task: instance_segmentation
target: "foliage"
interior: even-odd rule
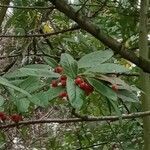
[[[77,30],[72,32],[67,32],[53,36],[47,37],[35,37],[24,39],[18,38],[7,41],[9,44],[3,47],[4,51],[3,56],[6,52],[9,55],[15,55],[19,56],[8,60],[11,62],[15,60],[14,68],[11,68],[0,77],[0,110],[6,112],[10,115],[16,113],[23,115],[25,120],[55,118],[67,118],[73,115],[70,111],[75,110],[80,116],[88,115],[92,116],[113,115],[119,115],[136,111],[140,111],[140,106],[139,95],[141,91],[135,86],[138,86],[138,76],[131,77],[127,75],[138,72],[137,67],[125,60],[123,60],[104,45],[89,34],[81,30]],[[98,149],[112,149],[116,146],[120,149],[142,149],[142,127],[141,120],[135,119],[128,122],[120,119],[118,122],[114,123],[113,122],[75,123],[68,125],[53,124],[37,125],[33,135],[32,127],[21,127],[18,134],[13,130],[12,136],[10,131],[6,132],[1,131],[0,136],[0,147],[5,149],[5,145],[9,145],[8,137],[10,134],[12,139],[19,138],[25,147],[32,148],[34,147],[38,149],[44,148],[61,149],[81,149],[85,148]],[[76,10],[80,10],[82,14],[92,16],[91,21],[95,24],[99,25],[110,35],[121,41],[129,48],[134,50],[137,46],[138,32],[138,19],[139,11],[137,2],[128,0],[124,1],[97,1],[95,0],[91,2],[89,0],[84,6],[84,1],[75,3],[79,5],[69,4]],[[76,26],[76,24],[57,10],[37,9],[13,9],[6,19],[3,25],[3,33],[7,32],[10,34],[20,35],[31,34],[38,34],[45,33],[45,30],[42,30],[43,23],[47,23],[51,30],[48,32],[55,32]],[[48,1],[40,0],[36,1],[26,0],[15,0],[11,2],[15,6],[38,6],[45,7],[51,5]],[[78,76],[93,89],[90,92],[74,82]],[[63,68],[63,72],[57,72],[56,69],[58,66]],[[59,96],[62,92],[67,92],[66,96]],[[62,75],[67,76],[65,81],[61,79]],[[8,120],[1,124],[12,123]],[[52,85],[53,81],[57,82],[56,86]],[[41,141],[37,140],[41,137]]]

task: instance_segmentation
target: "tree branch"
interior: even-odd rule
[[[61,123],[59,124],[67,123],[88,122],[100,121],[99,122],[105,121],[109,121],[113,122],[114,121],[118,121],[120,118],[125,119],[131,119],[136,118],[145,117],[150,115],[150,111],[146,111],[144,112],[140,112],[128,114],[125,114],[121,116],[110,116],[94,117],[88,117],[88,116],[85,118],[76,118],[60,119],[51,119],[39,120],[23,121],[20,122],[16,124],[16,123],[9,124],[5,125],[0,125],[0,129],[9,128],[17,127],[21,125],[30,125],[37,124],[52,123]]]
[[[34,9],[43,9],[41,10],[46,9],[55,9],[55,7],[54,6],[44,7],[32,6],[34,7],[28,6],[18,6],[4,5],[0,5],[1,8],[11,8],[20,9],[24,9],[25,11],[25,9],[29,10]]]
[[[139,67],[144,71],[150,73],[150,61],[144,59],[140,57],[137,57],[135,53],[132,52],[126,48],[119,42],[118,41],[107,34],[103,32],[101,28],[93,24],[88,18],[84,16],[80,13],[76,13],[76,12],[68,3],[63,0],[49,0],[54,6],[55,4],[56,9],[57,9],[62,12],[71,19],[75,21],[80,27],[92,35],[100,41],[105,45],[112,49],[115,52],[121,55],[121,57],[126,59],[137,65]]]
[[[40,57],[45,56],[55,59],[59,59],[61,58],[55,55],[44,54],[40,54],[36,53],[38,54],[34,54],[24,55],[27,56],[36,56]],[[2,59],[13,58],[17,57],[22,56],[22,53],[18,53],[20,54],[6,56],[2,56],[1,55],[0,60]]]
[[[37,37],[47,37],[60,34],[67,32],[69,32],[80,29],[80,27],[78,26],[77,26],[67,29],[62,30],[57,32],[55,32],[44,34],[33,34],[19,35],[0,35],[0,38],[22,38]]]

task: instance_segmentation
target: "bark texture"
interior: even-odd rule
[[[139,41],[140,57],[147,60],[150,60],[150,49],[148,47],[148,14],[149,0],[141,0],[140,20],[140,26]],[[143,92],[141,98],[143,111],[147,111],[150,110],[150,74],[145,73],[142,71],[141,70],[140,79],[141,88]],[[144,136],[144,150],[150,150],[150,116],[146,116],[148,117],[143,118]],[[149,67],[150,69],[150,66]]]

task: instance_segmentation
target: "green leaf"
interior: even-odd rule
[[[41,93],[38,93],[38,94],[32,96],[31,98],[29,98],[30,102],[32,102],[34,104],[38,106],[44,107],[48,105],[48,102],[47,99],[45,99],[45,97],[44,97],[45,95],[44,96]],[[43,97],[42,96],[43,96]]]
[[[43,77],[58,78],[60,75],[56,73],[55,73],[52,71],[45,68],[38,69],[36,68],[27,68],[23,67],[25,68],[20,68],[20,71],[25,74],[31,76]]]
[[[14,101],[15,105],[16,105],[19,112],[27,112],[30,104],[30,100],[29,102],[28,98],[20,98],[22,99],[16,98]]]
[[[49,101],[57,97],[58,97],[59,94],[65,90],[63,87],[57,87],[55,88],[51,88],[47,91],[42,94],[44,94],[48,97],[47,98]]]
[[[46,63],[53,68],[54,68],[59,65],[58,64],[54,59],[53,59],[49,57],[44,56],[43,58]]]
[[[83,68],[94,67],[100,64],[105,62],[110,59],[113,55],[113,52],[110,50],[106,50],[104,51],[99,51],[93,52],[82,57],[78,62],[78,64],[79,68]]]
[[[122,99],[123,101],[134,102],[139,102],[139,98],[138,98],[137,94],[134,93],[134,92],[126,90],[119,90],[117,93],[118,97]]]
[[[18,35],[25,35],[25,30],[22,28],[15,28],[15,34]]]
[[[30,93],[34,92],[34,91],[39,89],[45,85],[42,81],[41,83],[41,79],[40,81],[39,77],[33,77],[31,76],[29,77],[23,81],[18,85],[21,89],[23,89],[29,92]]]
[[[5,100],[3,96],[0,95],[0,106],[2,106],[3,105]]]
[[[123,66],[119,65],[120,64],[108,63],[104,63],[106,64],[101,64],[91,68],[87,70],[86,71],[86,72],[101,73],[105,74],[108,73],[119,73],[128,72],[129,70]]]
[[[44,69],[49,70],[53,68],[48,65],[42,64],[32,64],[30,65],[26,65],[25,68],[29,68],[38,69]]]
[[[26,91],[18,87],[11,84],[7,79],[0,77],[0,84],[4,85],[5,86],[9,87],[15,90],[20,92],[29,97],[31,97],[31,95]]]
[[[64,41],[73,43],[77,43],[77,41],[75,41],[75,39],[68,37],[70,38],[63,38]]]
[[[44,72],[44,71],[48,74],[52,73],[51,72],[50,70],[52,70],[52,67],[48,66],[50,65],[38,64],[34,64],[30,65],[27,65],[24,67],[9,73],[5,74],[4,77],[9,79],[10,78],[16,78],[25,77],[29,75],[30,75],[30,72],[32,76],[37,76],[39,75],[40,76],[38,72],[37,75],[36,74],[36,72],[40,71],[40,70]],[[30,71],[29,73],[25,71]]]
[[[65,74],[72,78],[75,78],[77,75],[78,70],[78,66],[77,63],[71,55],[65,53],[61,55],[61,59],[60,63],[64,69]]]
[[[75,85],[74,81],[75,80],[71,78],[67,78],[67,91],[70,103],[71,103],[72,107],[77,108],[75,109],[80,109],[82,107],[83,103],[84,95],[84,91],[79,88],[79,87]]]
[[[93,86],[96,91],[103,95],[112,100],[117,100],[117,94],[109,87],[105,85],[101,82],[95,79],[89,78],[87,78],[88,82]]]
[[[23,82],[25,80],[21,79],[13,79],[15,80],[10,80],[10,83],[16,86],[17,86]]]
[[[23,73],[19,70],[15,70],[15,71],[7,73],[2,77],[4,77],[8,79],[15,78],[26,77],[27,75]]]
[[[44,92],[40,92],[32,96],[34,97],[30,98],[30,101],[38,106],[42,106],[43,107],[48,106],[50,100],[54,99],[54,98],[58,97],[59,94],[64,91],[64,88],[60,87],[56,87],[58,88],[50,88],[48,91]]]
[[[122,123],[122,119],[121,112],[119,108],[116,103],[113,103],[115,102],[108,99],[109,102],[112,106],[119,117],[119,122]]]

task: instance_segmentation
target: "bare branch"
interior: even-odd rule
[[[22,121],[16,124],[16,123],[9,124],[5,125],[1,125],[0,128],[0,129],[9,128],[17,127],[23,125],[32,125],[36,124],[53,123],[58,123],[62,124],[65,123],[69,123],[86,122],[93,122],[98,121],[100,122],[105,121],[109,121],[114,122],[112,121],[117,121],[121,118],[123,119],[127,119],[142,118],[150,115],[150,111],[146,111],[144,112],[140,112],[128,114],[125,114],[121,116],[109,116],[93,117],[88,117],[88,116],[84,118],[76,118],[60,119],[50,119],[38,120]]]

